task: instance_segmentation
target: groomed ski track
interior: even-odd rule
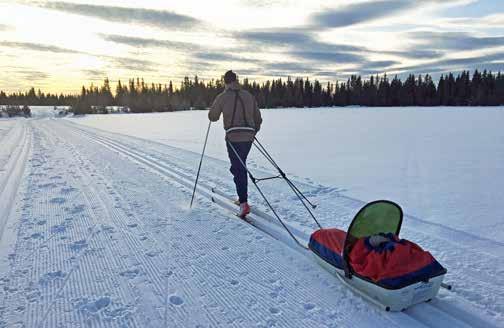
[[[0,326],[53,327],[178,327],[182,326],[337,327],[498,327],[504,290],[502,273],[492,272],[492,263],[504,248],[502,244],[423,222],[422,232],[408,227],[404,232],[420,243],[433,246],[433,252],[451,271],[447,281],[456,285],[453,293],[442,291],[438,299],[400,313],[385,313],[354,295],[314,262],[311,254],[296,245],[267,212],[257,198],[253,199],[257,209],[251,216],[252,226],[234,217],[231,203],[232,187],[225,162],[209,158],[205,161],[195,209],[188,210],[197,154],[153,142],[96,130],[60,119],[16,121],[8,130],[0,130],[0,145],[12,145],[10,155],[1,162],[0,186],[2,223]],[[346,227],[361,202],[339,194],[337,190],[321,186],[302,185],[309,195],[322,204],[331,201],[332,215],[322,206],[317,210],[323,225]],[[300,240],[306,242],[312,228],[300,206],[288,208],[293,199],[286,191],[275,185],[269,185],[282,216],[289,217],[289,225]],[[465,253],[453,250],[457,237],[493,246],[490,253],[479,254],[468,246]],[[4,199],[12,199],[8,206],[4,206]],[[478,285],[481,294],[473,292]]]

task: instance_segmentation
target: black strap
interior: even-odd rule
[[[239,95],[239,90],[236,90],[236,95],[238,99],[239,100],[242,107],[242,112],[246,127],[252,127],[248,122],[246,114],[245,106],[243,101],[241,97]]]
[[[242,99],[239,95],[239,91],[241,90],[233,90],[235,93],[235,98],[232,116],[230,127],[231,128],[236,127],[234,124],[237,105],[238,99],[240,102],[240,106],[241,104],[242,110],[243,118],[245,122],[245,126],[248,127],[253,128],[248,122],[246,115],[246,112],[244,103]]]

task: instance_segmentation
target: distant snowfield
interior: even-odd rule
[[[262,110],[264,121],[262,130],[258,136],[270,151],[284,170],[305,179],[343,190],[345,194],[366,201],[385,198],[397,201],[408,214],[473,234],[504,242],[504,215],[502,209],[504,194],[504,108],[479,108],[329,108],[307,109],[272,109]],[[107,116],[93,115],[71,120],[77,123],[109,131],[138,137],[201,153],[204,135],[208,123],[206,110],[160,114],[113,115]],[[207,149],[208,155],[221,159],[227,159],[223,138],[222,120],[213,124]],[[252,152],[250,159],[257,164],[268,167],[266,163],[257,152]]]

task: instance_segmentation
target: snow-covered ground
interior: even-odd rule
[[[319,206],[315,212],[323,225],[345,228],[365,200],[391,198],[402,204],[407,214],[401,235],[429,249],[449,271],[446,280],[454,285],[453,292],[442,290],[437,299],[399,313],[386,313],[369,304],[339,284],[335,278],[315,264],[311,255],[298,249],[276,224],[251,216],[263,232],[235,218],[226,207],[210,202],[211,186],[228,195],[233,195],[220,124],[213,127],[196,205],[189,211],[188,204],[207,122],[204,111],[160,114],[95,116],[66,119],[51,118],[51,111],[34,110],[34,119],[0,120],[0,229],[0,326],[53,327],[109,326],[128,327],[236,327],[504,327],[504,245],[502,223],[504,139],[502,109],[357,109],[263,110],[265,122],[261,137],[283,168],[294,174],[299,186]],[[314,228],[292,194],[278,181],[263,184],[268,196],[304,243]],[[256,154],[252,154],[251,167],[260,175],[272,172]],[[256,208],[266,209],[253,190],[251,199]]]
[[[498,229],[504,221],[504,214],[500,209],[504,196],[504,107],[492,108],[332,108],[310,109],[281,109],[263,110],[264,124],[259,137],[284,169],[304,179],[342,190],[347,195],[366,201],[384,198],[393,199],[402,205],[407,213],[429,221],[504,243],[504,229]],[[105,130],[134,136],[201,153],[204,135],[207,127],[206,110],[165,114],[92,116],[74,120],[79,123]],[[223,136],[222,121],[213,125],[209,140],[208,155],[223,160],[227,159]],[[268,166],[258,152],[252,152],[251,159],[260,166]]]

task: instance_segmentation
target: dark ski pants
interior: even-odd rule
[[[230,171],[234,178],[234,182],[236,186],[236,190],[239,198],[239,202],[242,203],[247,202],[248,196],[247,190],[248,186],[248,180],[247,171],[243,164],[247,165],[246,164],[246,160],[249,153],[252,145],[252,141],[248,142],[232,142],[226,141],[227,148],[228,154],[231,164]],[[233,150],[230,145],[230,142],[236,152],[236,153]],[[236,156],[237,153],[241,160]]]

